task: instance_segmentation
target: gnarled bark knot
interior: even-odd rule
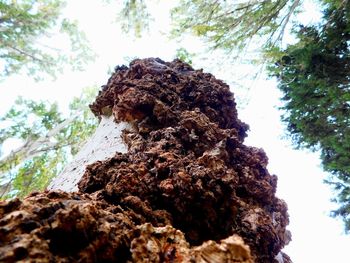
[[[290,241],[290,234],[286,229],[288,218],[286,203],[275,196],[277,177],[266,170],[268,159],[263,151],[243,144],[248,126],[238,119],[234,98],[227,85],[210,74],[194,69],[182,61],[165,62],[159,59],[150,58],[134,60],[129,66],[118,67],[90,107],[97,117],[102,118],[106,114],[112,116],[116,123],[127,123],[131,128],[122,131],[122,140],[127,146],[127,152],[114,152],[86,166],[78,185],[80,191],[71,193],[54,190],[33,194],[21,201],[17,199],[0,204],[0,261],[9,262],[24,260],[39,262],[253,262],[261,263],[290,262],[289,257],[280,251]]]

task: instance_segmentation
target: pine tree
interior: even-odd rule
[[[332,174],[326,181],[334,186],[338,193],[334,200],[340,204],[339,210],[334,211],[334,215],[342,216],[346,224],[346,229],[350,231],[350,92],[349,78],[350,74],[350,52],[349,48],[350,32],[350,3],[340,7],[330,3],[324,11],[323,24],[319,26],[299,26],[296,36],[298,40],[296,44],[290,45],[285,49],[279,49],[281,59],[274,65],[270,66],[270,73],[278,77],[278,87],[283,93],[284,106],[282,108],[285,112],[283,120],[287,125],[288,131],[297,146],[320,150],[322,163],[325,170]]]

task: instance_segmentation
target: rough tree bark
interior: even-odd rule
[[[0,204],[0,262],[48,262],[239,262],[252,263],[290,262],[289,257],[280,251],[291,240],[287,229],[288,219],[286,204],[275,196],[277,177],[267,172],[267,157],[261,149],[245,146],[243,142],[248,127],[238,119],[233,96],[227,85],[210,74],[192,68],[178,60],[169,63],[152,58],[133,61],[129,67],[118,67],[91,107],[96,116],[102,118],[106,112],[111,113],[116,123],[127,122],[132,128],[123,130],[122,138],[127,147],[127,152],[112,152],[114,156],[88,164],[78,184],[79,191],[70,193],[54,190],[32,194],[23,200],[17,199]],[[85,166],[81,160],[75,163]]]

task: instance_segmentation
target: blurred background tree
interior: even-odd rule
[[[94,56],[87,43],[84,33],[78,30],[76,22],[68,20],[61,15],[66,2],[58,0],[0,0],[0,79],[16,73],[25,73],[36,79],[42,78],[46,75],[56,76],[57,72],[61,71],[66,64],[70,64],[72,69],[83,69],[83,65]],[[67,41],[71,50],[63,50],[54,46],[58,36],[61,41]]]
[[[75,155],[87,138],[89,138],[95,129],[98,121],[93,115],[87,106],[94,100],[97,92],[97,88],[89,88],[84,90],[82,96],[78,98],[74,98],[69,107],[70,112],[67,116],[59,111],[57,104],[52,104],[42,101],[38,102],[21,98],[17,99],[15,104],[0,120],[1,122],[5,123],[5,127],[0,130],[0,146],[8,139],[17,139],[16,141],[20,146],[2,158],[0,160],[0,198],[23,197],[33,191],[38,190],[43,190],[49,183],[52,178],[60,172],[68,161]]]
[[[295,44],[289,45],[285,48],[275,48],[274,52],[279,56],[275,64],[270,64],[269,69],[271,75],[278,77],[278,87],[283,93],[284,105],[282,109],[284,113],[282,120],[286,123],[288,132],[294,143],[298,147],[303,147],[320,151],[322,163],[325,170],[331,173],[326,182],[334,186],[337,193],[334,199],[339,205],[339,209],[334,211],[334,215],[342,216],[346,224],[346,230],[350,231],[350,87],[349,83],[350,71],[350,52],[349,48],[350,32],[350,2],[344,1],[340,6],[339,1],[328,1],[323,12],[323,22],[318,25],[306,26],[300,25],[294,28],[297,40]]]
[[[96,95],[96,89],[89,88],[85,91],[80,98],[76,98],[71,102],[69,116],[60,112],[57,105],[42,101],[38,102],[19,97],[14,105],[4,116],[0,117],[1,124],[0,135],[0,147],[10,139],[22,145],[5,156],[0,153],[0,198],[10,198],[16,196],[22,197],[34,190],[41,190],[45,188],[53,176],[57,174],[76,151],[81,143],[90,135],[96,125],[96,121],[89,112],[88,105]],[[90,48],[83,32],[78,29],[77,23],[61,16],[66,2],[57,0],[0,0],[0,81],[14,74],[26,74],[36,80],[42,79],[48,76],[56,77],[68,64],[72,70],[83,70],[85,64],[94,59],[94,54]],[[67,49],[57,48],[55,44],[56,40],[67,43]]]
[[[127,0],[123,2],[121,10],[117,16],[117,21],[120,25],[122,30],[127,33],[132,32],[135,37],[141,37],[142,33],[149,31],[149,25],[151,20],[153,20],[149,12],[146,4],[144,0]],[[105,0],[108,2],[112,2],[114,0]]]
[[[297,14],[301,5],[301,0],[278,0],[272,1],[268,0],[258,1],[236,1],[198,0],[194,1],[180,0],[179,5],[172,10],[172,18],[174,23],[174,27],[171,32],[174,37],[178,37],[188,32],[203,39],[208,44],[211,49],[222,49],[231,55],[236,52],[240,52],[248,47],[250,43],[264,47],[278,44],[282,41],[286,27],[293,16]]]

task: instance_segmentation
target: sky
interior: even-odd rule
[[[279,177],[277,195],[285,200],[289,206],[290,222],[289,229],[292,233],[292,241],[284,250],[292,259],[296,263],[316,262],[321,263],[331,262],[348,263],[348,250],[350,246],[350,236],[343,234],[343,226],[340,220],[329,217],[330,211],[335,208],[335,204],[331,202],[332,192],[322,181],[328,176],[321,168],[318,153],[293,149],[291,143],[285,135],[285,128],[280,121],[280,112],[277,108],[282,105],[279,99],[281,95],[274,80],[265,78],[264,74],[254,81],[247,77],[253,66],[244,64],[231,65],[232,61],[225,61],[222,54],[210,54],[203,52],[194,62],[194,68],[202,68],[228,83],[234,93],[239,105],[239,118],[250,125],[250,131],[245,143],[257,147],[263,148],[269,158],[268,170]],[[83,88],[89,86],[100,86],[106,83],[109,76],[108,71],[118,64],[125,64],[132,57],[158,57],[167,61],[172,60],[179,45],[185,47],[191,52],[197,52],[203,49],[203,43],[189,36],[180,43],[167,39],[163,33],[169,29],[169,1],[160,1],[158,5],[151,7],[157,14],[153,30],[139,40],[121,33],[118,25],[115,21],[116,7],[107,4],[101,0],[71,0],[64,12],[65,16],[77,19],[81,29],[86,33],[92,48],[98,55],[95,62],[89,64],[83,72],[72,72],[67,69],[56,80],[48,79],[41,82],[35,82],[30,77],[22,76],[13,76],[0,83],[0,116],[9,109],[18,95],[37,100],[58,101],[62,110],[66,110],[68,103],[73,96],[79,96]],[[317,19],[312,11],[315,7],[307,0],[306,11],[300,19]],[[14,143],[7,143],[2,150],[9,150]]]

